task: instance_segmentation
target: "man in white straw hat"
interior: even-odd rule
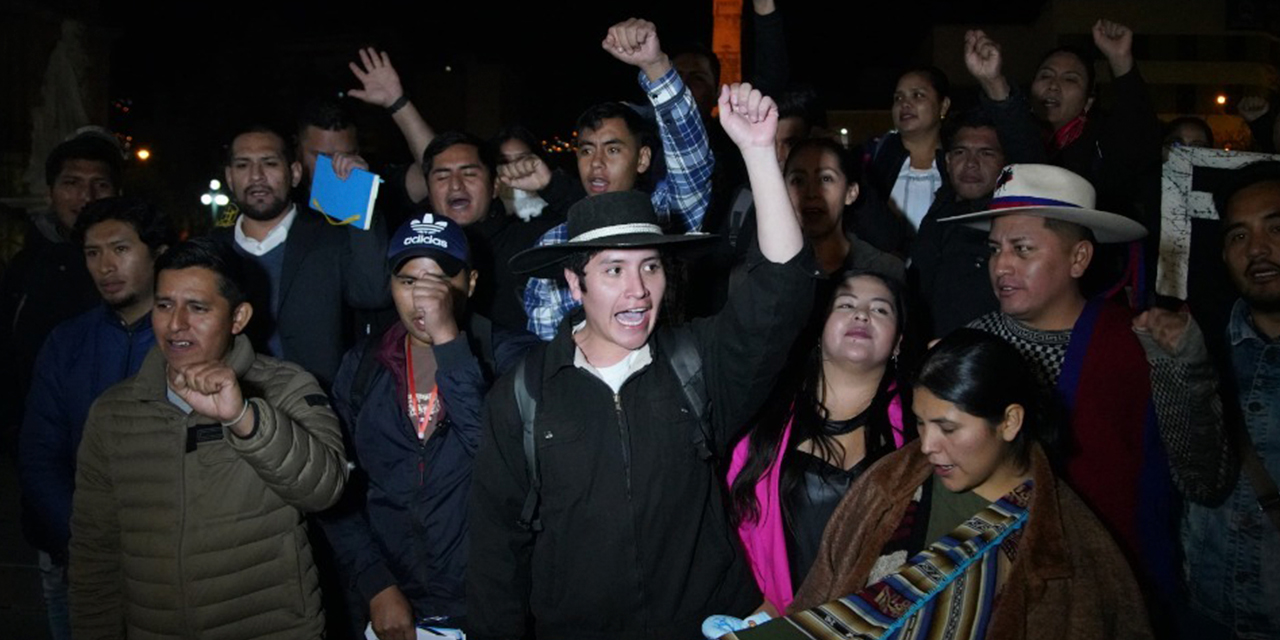
[[[634,191],[602,194],[579,202],[568,213],[568,242],[524,251],[512,260],[512,270],[564,275],[582,308],[562,322],[554,340],[534,348],[513,374],[499,381],[490,394],[484,436],[473,473],[470,560],[467,579],[469,638],[525,638],[530,618],[539,638],[693,638],[707,614],[728,611],[745,616],[762,602],[724,511],[716,456],[725,454],[736,429],[760,406],[809,311],[816,274],[772,148],[778,115],[772,100],[745,84],[722,89],[719,104],[722,126],[742,151],[757,206],[759,252],[751,260],[749,276],[731,292],[723,312],[685,327],[658,326],[666,279],[663,260],[678,249],[704,244],[705,235],[663,236],[648,196]]]
[[[1069,427],[1063,437],[1066,478],[1115,535],[1148,588],[1157,588],[1159,601],[1167,602],[1176,582],[1174,547],[1178,492],[1189,500],[1213,502],[1231,489],[1230,455],[1224,438],[1214,372],[1200,331],[1188,313],[1153,309],[1134,317],[1130,308],[1104,295],[1087,300],[1078,284],[1094,255],[1094,243],[1134,242],[1147,234],[1141,225],[1125,217],[1095,209],[1095,190],[1085,178],[1052,165],[1011,165],[1003,168],[989,210],[946,219],[989,228],[989,275],[1001,309],[976,320],[969,325],[1003,337],[1020,350],[1040,376],[1042,383],[1068,411]]]

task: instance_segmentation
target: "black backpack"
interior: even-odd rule
[[[538,514],[541,485],[534,434],[534,425],[541,382],[544,349],[537,349],[519,362],[515,369],[514,392],[522,424],[522,440],[529,480],[529,489],[518,521],[523,528],[536,532],[543,530]],[[709,405],[701,358],[694,343],[692,332],[686,327],[678,327],[671,331],[672,346],[669,358],[670,364],[680,384],[687,403],[693,411],[699,427],[693,435],[693,444],[701,460],[712,461],[713,455],[708,439],[708,423]],[[538,373],[531,379],[527,372],[530,366]]]

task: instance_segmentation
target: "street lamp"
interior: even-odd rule
[[[220,192],[221,186],[221,182],[215,179],[209,182],[209,192],[201,195],[200,200],[201,204],[212,208],[211,212],[212,218],[215,222],[218,220],[218,211],[219,207],[225,207],[229,202],[228,196]]]

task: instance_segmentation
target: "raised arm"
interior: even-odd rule
[[[1100,19],[1092,26],[1092,32],[1094,43],[1106,58],[1112,72],[1113,76],[1117,78],[1126,74],[1134,68],[1134,61],[1132,50],[1133,33],[1126,25],[1104,19]]]
[[[388,53],[371,48],[359,50],[360,64],[351,61],[349,68],[363,87],[348,91],[348,95],[387,110],[401,132],[414,159],[413,168],[406,172],[405,185],[406,192],[413,201],[423,201],[428,195],[426,181],[421,168],[422,154],[436,135],[404,92],[397,72],[391,64]]]
[[[1190,501],[1211,505],[1219,503],[1234,488],[1237,468],[1225,432],[1221,399],[1218,392],[1217,373],[1210,360],[1202,333],[1188,311],[1176,312],[1154,308],[1136,317],[1133,326],[1150,364],[1152,394],[1161,436],[1168,454],[1173,478],[1179,490]]]
[[[653,199],[656,210],[663,221],[674,225],[676,232],[699,231],[711,199],[711,177],[714,161],[705,129],[691,93],[679,77],[661,46],[654,23],[634,18],[611,27],[601,46],[617,59],[637,67],[640,71],[639,81],[654,110],[668,176],[656,187]]]
[[[1041,163],[1047,161],[1039,123],[1034,118],[1025,94],[1009,83],[1003,72],[1002,52],[999,44],[982,30],[972,30],[965,33],[964,56],[967,69],[983,89],[980,98],[981,108],[996,122],[997,134],[1004,149],[1007,163]]]
[[[290,378],[280,393],[269,393],[270,397],[246,397],[239,381],[230,367],[219,361],[193,365],[179,371],[169,370],[169,386],[199,414],[218,420],[228,432],[228,442],[255,471],[265,484],[283,500],[304,512],[320,511],[334,504],[340,498],[346,479],[345,451],[337,418],[315,378],[292,364],[273,372],[276,377],[286,376]]]
[[[722,87],[719,99],[719,110],[721,123],[729,137],[738,147],[743,157],[754,198],[757,215],[757,237],[760,250],[766,259],[775,263],[786,263],[799,253],[804,243],[798,216],[792,206],[774,151],[774,137],[777,126],[777,109],[772,99],[763,95],[747,83]]]

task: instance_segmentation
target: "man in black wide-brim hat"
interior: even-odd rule
[[[777,118],[773,102],[744,84],[721,90],[721,124],[743,153],[757,205],[759,253],[751,259],[750,272],[718,315],[680,327],[656,327],[667,282],[663,260],[703,244],[707,235],[663,236],[647,196],[633,192],[606,194],[582,201],[569,211],[569,242],[524,251],[512,260],[513,270],[563,276],[584,307],[562,323],[555,339],[534,349],[519,368],[493,388],[473,478],[468,598],[469,638],[524,638],[530,617],[538,638],[696,638],[703,618],[715,612],[747,614],[763,602],[724,511],[716,460],[767,394],[812,303],[815,269],[772,151]]]

